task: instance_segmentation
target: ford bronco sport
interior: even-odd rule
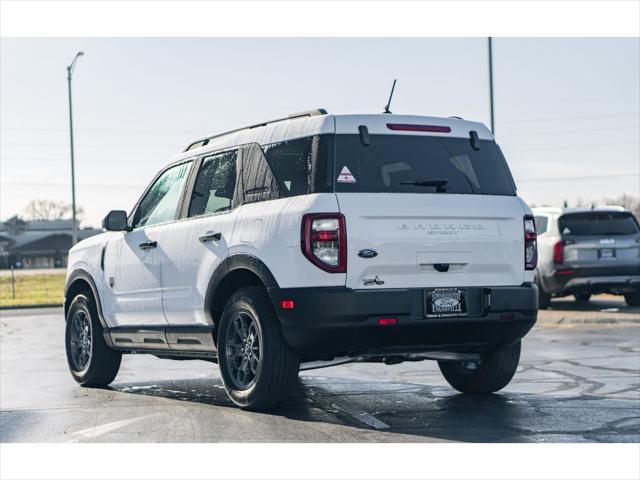
[[[283,401],[295,386],[299,370],[349,361],[396,363],[406,360],[436,359],[447,382],[463,393],[485,393],[500,390],[510,382],[519,362],[521,339],[536,322],[538,294],[533,275],[537,259],[536,234],[531,210],[518,196],[505,159],[485,125],[455,118],[389,115],[330,115],[318,109],[215,135],[192,143],[155,177],[131,212],[112,210],[103,220],[104,233],[82,241],[71,250],[65,289],[66,349],[71,375],[83,386],[104,386],[115,380],[123,353],[144,353],[170,359],[199,359],[218,362],[224,386],[233,402],[244,409],[267,409]]]

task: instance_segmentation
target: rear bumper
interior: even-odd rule
[[[640,266],[612,267],[593,267],[589,268],[568,266],[553,271],[553,274],[545,277],[544,288],[550,293],[566,293],[579,292],[600,293],[607,292],[622,293],[636,290],[640,288]]]
[[[631,291],[640,289],[640,276],[633,277],[617,276],[607,276],[603,277],[581,277],[570,279],[565,285],[566,290],[575,291],[580,290],[585,291],[590,291],[594,293],[601,291],[617,290],[622,291]]]
[[[465,352],[480,352],[513,342],[523,337],[537,320],[537,288],[533,283],[514,287],[467,287],[466,292],[468,316],[448,318],[424,318],[424,289],[397,289],[355,290],[344,287],[331,287],[284,289],[270,289],[269,293],[281,323],[283,333],[288,343],[305,361],[330,359],[337,357],[367,354],[374,355],[436,351]],[[397,319],[397,326],[379,326],[377,322],[381,317],[393,317]],[[280,309],[280,300],[294,300],[296,306],[291,310]]]

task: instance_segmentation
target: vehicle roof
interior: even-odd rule
[[[468,137],[471,130],[476,130],[479,138],[485,140],[494,140],[490,131],[484,124],[451,117],[438,117],[415,115],[377,114],[352,114],[338,115],[326,114],[322,109],[310,113],[304,112],[298,116],[283,117],[270,122],[259,123],[248,127],[236,129],[206,138],[208,144],[195,148],[190,148],[174,157],[173,161],[179,161],[197,155],[249,143],[258,143],[262,145],[316,135],[333,133],[342,134],[359,134],[359,125],[366,125],[370,134],[439,136],[454,137]],[[446,133],[391,130],[386,126],[390,123],[399,124],[410,124],[433,125],[448,127],[452,130]],[[193,142],[190,146],[198,142]]]
[[[538,207],[531,209],[535,213],[544,213],[560,215],[571,213],[600,212],[626,212],[630,211],[621,206],[609,205],[604,206],[588,207],[567,207],[563,208],[557,207]]]

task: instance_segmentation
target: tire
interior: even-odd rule
[[[574,296],[577,302],[584,303],[588,302],[591,296],[591,293],[575,293]]]
[[[628,306],[640,306],[640,291],[635,291],[637,292],[628,293],[624,295],[625,300]]]
[[[122,354],[108,347],[103,336],[103,329],[100,323],[94,300],[91,295],[81,293],[74,298],[67,313],[65,331],[65,343],[67,360],[71,374],[77,383],[86,387],[105,387],[115,379],[119,370]],[[78,344],[84,344],[85,355],[81,354],[82,347]],[[83,330],[86,335],[81,335]]]
[[[542,310],[547,309],[550,307],[551,298],[550,294],[545,291],[538,281],[536,281],[538,289],[538,308]]]
[[[268,410],[278,405],[286,399],[296,386],[299,369],[299,358],[286,342],[281,332],[279,322],[265,290],[259,287],[246,287],[237,291],[228,301],[223,311],[219,327],[218,338],[219,365],[224,385],[230,399],[239,407],[249,410]]]
[[[448,383],[457,390],[466,394],[486,394],[498,391],[505,387],[512,379],[519,363],[521,347],[521,341],[517,342],[511,345],[482,355],[479,362],[443,361],[438,362],[441,371]]]

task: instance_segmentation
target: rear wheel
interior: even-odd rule
[[[482,355],[478,361],[439,361],[438,364],[442,373],[449,384],[458,391],[469,394],[483,394],[495,392],[502,389],[511,381],[519,363],[521,342],[517,342],[511,345]]]
[[[287,344],[282,334],[275,313],[264,289],[257,287],[246,287],[235,293],[227,303],[222,314],[219,328],[218,339],[219,364],[224,385],[229,396],[234,403],[242,408],[254,410],[263,410],[271,408],[284,401],[295,387],[299,369],[299,358]]]
[[[117,375],[121,361],[121,353],[111,349],[107,345],[103,337],[103,330],[99,320],[94,300],[91,295],[83,294],[76,295],[69,308],[66,319],[65,338],[66,354],[70,371],[73,377],[80,385],[88,387],[104,387],[111,383]]]
[[[640,306],[640,291],[635,291],[637,292],[628,293],[624,295],[625,300],[628,306]]]
[[[588,302],[591,296],[591,293],[575,293],[574,296],[577,302],[584,303]]]

